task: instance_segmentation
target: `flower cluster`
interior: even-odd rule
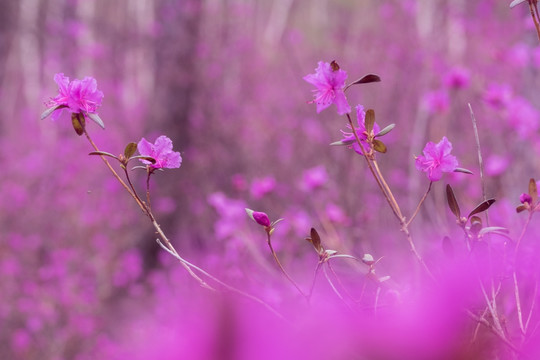
[[[137,149],[142,156],[153,158],[155,163],[145,159],[140,159],[141,162],[149,166],[153,169],[170,168],[179,168],[181,164],[182,160],[180,153],[173,151],[173,147],[171,139],[163,135],[156,139],[153,145],[143,137],[137,145]]]
[[[101,126],[104,127],[99,117],[91,116],[96,114],[97,108],[101,105],[103,97],[103,92],[97,89],[97,81],[91,77],[86,77],[82,80],[76,79],[72,81],[62,73],[59,73],[54,76],[54,80],[57,84],[59,88],[59,92],[57,96],[51,99],[46,105],[49,109],[42,117],[46,117],[52,112],[52,119],[57,121],[65,107],[72,113],[80,113],[87,115]]]

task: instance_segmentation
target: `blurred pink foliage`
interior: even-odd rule
[[[465,306],[480,315],[487,306],[473,279],[493,276],[501,286],[497,307],[511,334],[520,334],[510,269],[515,268],[524,312],[532,308],[531,327],[540,321],[535,280],[540,271],[537,215],[533,216],[522,240],[517,262],[505,256],[520,235],[528,215],[515,213],[530,177],[538,178],[540,145],[538,129],[540,50],[527,6],[508,9],[508,2],[446,0],[435,3],[406,0],[397,2],[223,1],[176,0],[100,2],[54,0],[34,6],[26,1],[4,3],[0,18],[0,66],[1,158],[4,170],[0,190],[0,294],[0,359],[228,359],[277,358],[346,359],[362,357],[381,359],[513,359],[511,351],[483,326],[471,343],[476,324],[461,311]],[[389,151],[377,158],[406,214],[412,213],[425,190],[426,178],[415,170],[414,157],[429,139],[451,138],[455,157],[476,175],[448,174],[442,179],[453,186],[464,214],[483,200],[476,145],[467,102],[474,108],[485,163],[485,191],[498,200],[489,210],[490,224],[508,228],[511,241],[496,233],[476,243],[471,257],[445,201],[444,182],[435,184],[411,228],[420,251],[441,282],[432,287],[419,280],[417,265],[361,157],[340,147],[329,147],[350,109],[348,102],[376,110],[378,125],[396,123],[396,128],[384,138]],[[166,134],[182,153],[182,171],[161,173],[152,180],[153,206],[164,229],[186,257],[282,311],[294,324],[285,323],[258,305],[232,294],[210,294],[196,285],[175,260],[157,246],[152,228],[98,158],[86,156],[93,149],[73,132],[70,122],[38,122],[45,101],[78,112],[99,112],[108,125],[106,132],[89,128],[101,149],[120,155],[127,143]],[[309,288],[319,259],[305,239],[316,227],[326,248],[361,257],[367,252],[380,261],[376,274],[392,278],[381,284],[368,277],[369,267],[349,259],[333,263],[333,268],[351,294],[349,305],[361,304],[353,314],[320,274],[316,280],[311,308],[287,285],[267,252],[264,231],[245,216],[248,206],[267,211],[270,219],[284,218],[273,234],[282,263],[305,290]],[[350,87],[345,98],[345,69],[352,79],[369,72],[381,75],[381,84]],[[522,349],[533,358],[540,356],[539,333],[530,331]],[[331,71],[324,61],[306,83],[302,79],[320,58],[335,59],[343,70]],[[486,259],[489,253],[492,258],[477,269],[467,263],[471,258]],[[144,173],[132,172],[136,188],[145,187]],[[79,81],[57,76],[59,95],[51,76],[63,71]],[[306,103],[313,86],[318,114]],[[451,238],[452,252],[445,247],[444,236]],[[335,103],[338,112],[321,111]]]

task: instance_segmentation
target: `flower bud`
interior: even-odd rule
[[[520,196],[520,202],[523,204],[528,203],[530,206],[532,203],[532,197],[528,194],[526,193],[522,193]]]
[[[251,210],[246,208],[246,212],[250,218],[258,224],[265,227],[270,227],[271,223],[267,214],[263,212],[259,212]]]

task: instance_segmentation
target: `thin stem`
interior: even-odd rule
[[[516,242],[516,245],[514,251],[514,264],[517,259],[518,250],[522,240],[524,236],[532,218],[533,212],[534,211],[529,211],[529,214],[525,224],[523,228],[521,233]]]
[[[370,161],[361,141],[356,131],[349,113],[346,113],[347,117],[353,133],[356,140],[362,152],[362,154],[365,159],[369,169],[370,170],[380,189],[392,210],[395,216],[401,221],[401,218],[391,201],[390,198],[382,184],[373,166]]]
[[[377,312],[378,302],[380,294],[381,288],[380,286],[377,286],[377,288],[374,301],[374,313],[376,316]]]
[[[150,210],[151,210],[150,193],[150,178],[152,173],[149,171],[147,171],[146,188],[146,193],[147,205],[149,209]]]
[[[503,333],[500,332],[491,325],[485,318],[481,318],[476,315],[469,310],[466,310],[466,314],[471,318],[479,323],[483,325],[494,334],[506,345],[516,353],[520,355],[521,351],[505,337]]]
[[[321,262],[318,262],[314,272],[313,280],[311,285],[309,294],[308,295],[308,300],[310,300],[312,295],[313,295],[314,288],[316,281],[317,276],[321,266]]]
[[[325,267],[323,265],[322,270],[323,268],[323,272],[328,282],[333,290],[336,294],[343,302],[349,306],[343,297],[334,285],[327,272]]]
[[[345,293],[351,301],[355,301],[354,300],[353,296],[349,293],[347,289],[342,282],[340,278],[334,270],[330,262],[331,261],[328,261],[326,262],[328,267],[334,276]]]
[[[535,283],[533,295],[532,297],[532,301],[529,313],[527,317],[524,327],[526,333],[529,326],[533,311],[536,303],[536,299],[538,290],[538,279],[535,279]]]
[[[128,186],[121,178],[118,174],[113,168],[110,164],[106,157],[102,155],[99,155],[105,164],[109,169],[113,175],[134,199],[142,210],[146,213],[146,210],[144,206],[140,201],[138,198],[131,190]],[[96,151],[100,151],[96,144],[93,141],[88,133],[85,128],[83,130],[86,137],[92,146]]]
[[[206,276],[217,283],[221,285],[230,291],[238,294],[257,302],[265,307],[281,319],[286,320],[283,315],[278,312],[268,304],[262,300],[255,296],[251,295],[232,286],[224,282],[213,276],[204,270],[180,257],[178,253],[172,251],[164,244],[158,239],[156,239],[157,243],[165,250],[174,257],[182,263],[190,267]]]
[[[303,292],[297,284],[289,275],[284,268],[280,262],[278,257],[277,256],[276,252],[275,252],[271,243],[271,236],[269,232],[267,232],[267,242],[269,246],[270,250],[275,261],[281,271],[285,276],[294,286],[305,299],[309,301],[309,297]]]
[[[516,306],[518,318],[520,329],[523,335],[525,335],[525,329],[523,321],[523,317],[522,312],[518,285],[516,272],[514,270],[513,273],[514,293],[515,296]]]
[[[418,213],[422,205],[430,191],[433,183],[434,182],[430,181],[427,191],[424,194],[417,206],[414,213],[413,214],[409,220],[407,221],[406,226],[409,227],[409,226],[412,222]]]
[[[538,11],[536,3],[534,5],[533,2],[529,0],[528,2],[531,14],[537,33],[537,35],[540,41],[540,23],[539,25],[540,18],[538,15]]]

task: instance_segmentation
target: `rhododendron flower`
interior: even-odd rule
[[[76,79],[70,82],[69,78],[62,73],[58,73],[53,77],[59,88],[59,94],[53,98],[46,104],[49,109],[55,109],[52,114],[52,119],[57,120],[61,115],[63,108],[67,108],[71,113],[81,113],[87,115],[101,126],[104,127],[99,117],[91,115],[96,114],[97,108],[101,105],[103,97],[103,92],[97,89],[97,81],[91,77],[86,77],[82,80]]]
[[[137,145],[137,149],[142,156],[151,157],[157,161],[154,163],[144,159],[139,159],[143,163],[150,166],[155,169],[166,168],[179,168],[181,164],[182,160],[181,156],[179,152],[173,152],[172,140],[163,135],[156,139],[155,143],[153,144],[149,142],[144,138],[141,139]]]
[[[366,113],[365,113],[363,105],[357,105],[356,108],[357,118],[358,124],[358,128],[355,128],[357,135],[361,142],[365,147],[369,148],[369,145],[367,141],[367,133],[365,125],[365,119]],[[352,132],[347,132],[342,130],[343,137],[340,141],[344,143],[352,142],[351,146],[357,154],[363,155],[363,154],[357,141],[356,142],[356,138]],[[374,135],[377,135],[380,131],[380,126],[376,123],[374,123],[373,130]],[[346,126],[351,129],[350,125]]]
[[[315,99],[309,103],[317,103],[317,114],[328,107],[332,104],[336,105],[338,114],[343,115],[350,112],[351,110],[344,93],[345,81],[347,77],[347,73],[343,70],[339,69],[339,67],[334,61],[332,64],[320,61],[316,69],[314,74],[310,74],[304,77],[303,79],[317,88],[314,91],[315,95]]]
[[[443,172],[453,172],[457,167],[458,163],[456,157],[450,154],[452,149],[452,145],[445,136],[439,143],[428,142],[423,151],[424,156],[418,156],[415,163],[417,169],[426,172],[430,181],[437,181],[441,179]]]

